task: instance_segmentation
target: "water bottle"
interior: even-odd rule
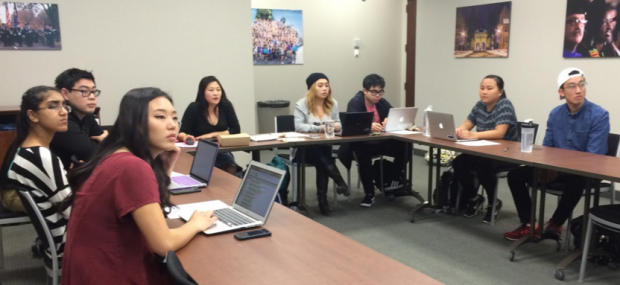
[[[530,121],[521,125],[521,152],[531,153],[533,148],[533,143],[535,131],[535,127],[532,121]]]
[[[432,111],[432,105],[430,105],[424,110],[423,127],[423,135],[427,137],[430,137],[430,131],[428,119],[427,114],[428,111]]]

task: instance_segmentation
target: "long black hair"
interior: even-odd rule
[[[504,83],[503,79],[499,76],[495,75],[488,75],[483,79],[494,79],[499,90],[502,90],[502,93],[501,98],[507,98],[505,89],[504,88]]]
[[[149,133],[148,116],[149,104],[152,100],[160,97],[164,97],[172,103],[173,101],[169,95],[157,88],[137,88],[129,91],[121,100],[118,117],[106,139],[102,141],[90,160],[83,165],[73,168],[68,175],[68,181],[74,194],[78,191],[100,163],[107,157],[123,147],[127,148],[132,154],[145,161],[151,166],[155,174],[157,180],[161,206],[166,207],[172,206],[169,197],[168,185],[170,184],[170,178],[166,172],[160,157],[152,158],[149,146]],[[64,203],[68,203],[73,204],[73,194],[65,199]],[[164,213],[167,217],[169,210]]]
[[[16,137],[7,151],[1,168],[0,179],[1,185],[6,183],[8,169],[15,157],[18,148],[21,146],[28,136],[30,132],[30,123],[31,121],[28,115],[28,110],[36,111],[39,109],[39,105],[46,99],[50,91],[60,92],[55,87],[43,86],[37,86],[29,89],[23,94],[20,106],[20,111],[16,120]]]
[[[221,93],[222,93],[220,101],[216,107],[216,111],[220,104],[225,106],[230,105],[230,101],[227,98],[226,93],[222,85],[218,79],[214,76],[206,76],[200,81],[195,102],[199,104],[200,112],[208,121],[209,116],[208,111],[209,104],[205,97],[205,91],[208,85],[213,82],[217,82],[221,89]]]

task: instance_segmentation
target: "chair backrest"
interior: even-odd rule
[[[294,132],[295,128],[294,115],[281,115],[275,117],[275,132]]]
[[[610,133],[608,136],[608,141],[607,139],[608,145],[608,150],[606,154],[606,155],[616,157],[620,156],[619,155],[620,147],[619,149],[620,143],[620,134],[616,134]]]
[[[539,132],[539,124],[534,123],[531,125],[533,125],[535,129],[534,133],[533,144],[535,144],[537,143],[537,139]],[[519,135],[521,134],[521,128],[524,123],[525,125],[525,122],[517,122],[517,124]]]
[[[169,251],[166,256],[163,262],[165,263],[171,277],[173,284],[178,285],[197,285],[198,283],[186,272],[181,263],[178,257],[174,251]]]
[[[30,218],[31,221],[40,240],[43,244],[46,249],[48,249],[52,256],[52,260],[57,259],[58,256],[53,238],[46,221],[41,212],[34,201],[28,190],[21,187],[16,187],[18,194],[26,212]],[[54,270],[58,270],[58,268],[51,268]]]

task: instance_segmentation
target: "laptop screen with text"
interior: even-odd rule
[[[247,171],[248,171],[240,189],[234,204],[238,205],[262,217],[267,215],[276,193],[278,190],[278,186],[282,177],[280,173],[273,172],[267,169],[251,165]]]

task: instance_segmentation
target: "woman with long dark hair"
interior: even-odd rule
[[[59,157],[52,153],[49,148],[50,143],[55,133],[67,131],[68,122],[68,114],[70,110],[59,91],[53,87],[37,86],[26,91],[22,98],[19,114],[17,120],[17,136],[8,151],[3,163],[0,177],[2,181],[3,193],[2,202],[14,210],[23,210],[23,206],[14,188],[18,187],[29,191],[34,201],[44,217],[53,237],[58,256],[62,258],[67,222],[71,208],[60,203],[71,193],[66,176],[66,172]],[[49,249],[46,249],[46,258],[50,258]]]
[[[464,123],[455,130],[459,139],[501,140],[520,141],[520,136],[515,109],[511,102],[506,96],[503,79],[496,75],[488,75],[481,81],[479,89],[479,99]],[[496,174],[497,169],[508,169],[515,166],[511,163],[465,154],[461,154],[453,160],[454,179],[451,187],[463,186],[462,201],[468,202],[464,215],[466,217],[474,217],[484,203],[484,197],[476,193],[475,177],[485,189],[489,202],[483,222],[490,223],[493,214],[491,201],[495,200],[494,191],[497,183]],[[501,200],[497,199],[497,205],[494,213],[496,217],[502,206]],[[476,172],[476,176],[471,175],[472,172]],[[471,131],[476,126],[476,132]]]
[[[65,203],[72,203],[75,218],[69,221],[65,256],[63,262],[62,284],[116,284],[120,283],[143,284],[154,284],[167,283],[168,279],[157,262],[153,253],[163,256],[169,251],[177,250],[189,242],[195,234],[205,230],[217,220],[212,211],[204,212],[196,211],[188,222],[179,228],[170,229],[166,223],[163,208],[171,206],[168,189],[171,172],[181,150],[175,145],[178,124],[176,113],[170,97],[158,88],[141,88],[131,90],[122,98],[118,117],[108,137],[101,144],[91,159],[83,165],[72,170],[69,175],[69,181],[75,193]]]
[[[240,125],[233,106],[227,97],[223,87],[217,78],[213,76],[207,76],[200,81],[195,102],[190,103],[184,113],[180,132],[178,136],[179,141],[185,141],[189,138],[196,138],[211,139],[215,138],[219,135],[236,134],[240,134]],[[237,173],[237,167],[233,155],[229,152],[225,153],[219,153],[216,159],[215,166],[234,175]]]

